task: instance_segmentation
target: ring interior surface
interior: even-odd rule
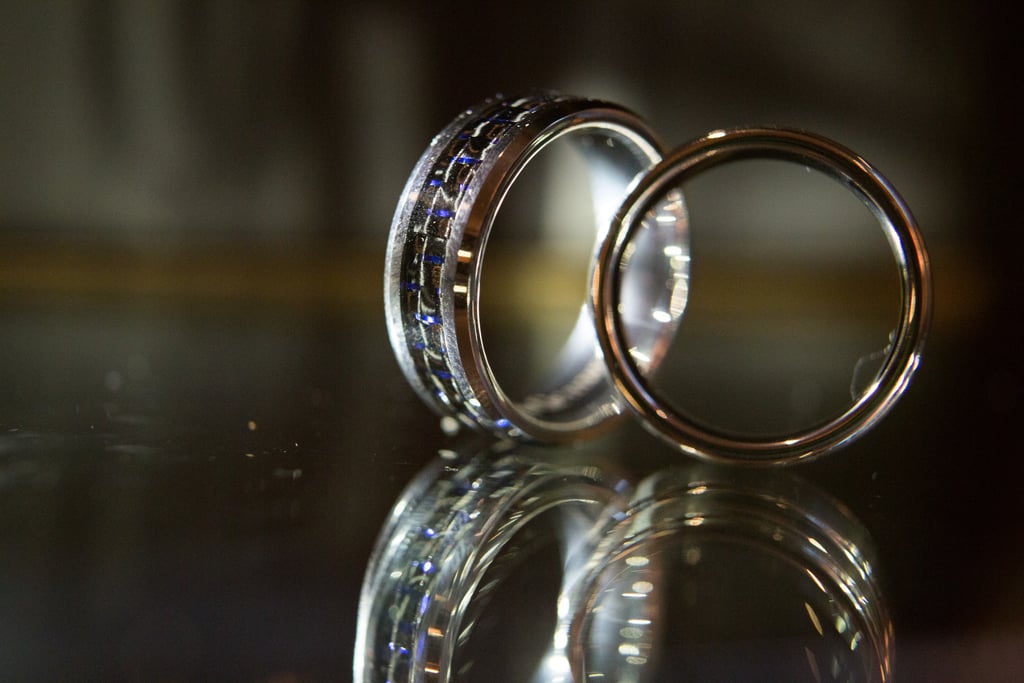
[[[411,174],[393,220],[388,247],[385,280],[385,304],[390,341],[404,374],[419,396],[441,414],[454,416],[465,425],[502,437],[545,442],[577,441],[599,432],[624,409],[600,356],[588,300],[584,302],[576,326],[559,357],[556,368],[533,393],[517,402],[504,393],[488,362],[481,331],[479,303],[483,254],[493,222],[512,183],[531,159],[556,139],[567,138],[582,151],[590,176],[595,211],[595,259],[615,209],[637,177],[661,159],[660,147],[649,127],[627,110],[606,102],[553,95],[514,98],[492,98],[464,112],[434,139]],[[642,249],[660,253],[665,243],[688,249],[685,212],[680,201],[665,210],[676,217]],[[675,327],[675,318],[658,326],[626,324],[655,363]],[[673,296],[670,285],[630,292],[630,297],[649,307]],[[654,267],[664,283],[672,283],[680,265],[664,260]]]
[[[687,453],[707,460],[772,464],[784,464],[820,456],[850,442],[881,419],[905,390],[920,361],[920,354],[930,320],[931,300],[930,267],[924,243],[910,210],[887,180],[860,156],[829,139],[802,131],[774,128],[744,128],[715,131],[682,147],[663,160],[634,187],[612,225],[593,272],[591,294],[598,322],[597,335],[615,385],[648,430]],[[747,438],[716,430],[673,409],[652,387],[640,367],[619,310],[622,298],[621,281],[628,268],[628,247],[644,217],[661,197],[701,171],[722,163],[751,158],[769,158],[793,162],[817,169],[847,187],[864,201],[882,226],[897,263],[901,287],[899,320],[889,352],[875,379],[846,410],[831,419],[800,432],[772,438]]]

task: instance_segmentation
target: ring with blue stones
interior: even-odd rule
[[[607,102],[549,94],[491,98],[463,112],[435,137],[412,171],[392,222],[386,258],[385,307],[390,340],[403,373],[422,399],[442,415],[454,417],[463,425],[503,438],[556,443],[584,439],[601,431],[626,409],[612,384],[595,336],[593,315],[586,301],[552,374],[528,396],[514,402],[502,389],[486,356],[480,321],[480,278],[484,248],[501,203],[523,168],[557,138],[570,140],[582,150],[593,186],[601,189],[594,200],[596,256],[615,209],[635,179],[661,159],[661,147],[647,125],[627,109]],[[656,366],[682,311],[679,282],[685,280],[689,245],[685,211],[680,195],[662,205],[659,218],[638,248],[646,254],[645,276],[627,287],[622,299],[637,309],[635,326],[625,320],[648,369]],[[674,314],[651,323],[650,310],[672,310]]]

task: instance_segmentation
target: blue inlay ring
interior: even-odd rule
[[[593,317],[587,301],[554,373],[530,396],[515,402],[502,390],[487,359],[480,327],[479,282],[484,249],[498,209],[521,170],[548,144],[563,137],[580,144],[594,183],[603,189],[595,198],[595,243],[592,254],[596,254],[612,215],[631,183],[661,158],[660,146],[650,129],[631,112],[608,102],[546,94],[519,97],[495,97],[465,111],[434,138],[410,175],[393,219],[386,257],[385,304],[389,337],[401,369],[420,397],[440,414],[455,417],[464,425],[504,438],[561,443],[585,438],[600,431],[624,410],[603,362],[593,329]],[[651,269],[644,285],[638,285],[632,295],[640,319],[631,327],[642,340],[637,344],[655,366],[678,318],[652,324],[648,313],[654,308],[679,311],[677,282],[685,277],[688,261],[660,256],[667,245],[673,255],[688,251],[685,211],[680,199],[664,208],[662,220],[650,234]]]

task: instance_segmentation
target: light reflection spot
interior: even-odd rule
[[[808,543],[823,552],[828,554],[828,552],[815,538],[808,537],[807,539]]]
[[[460,426],[457,420],[450,416],[443,416],[440,421],[440,425],[442,432],[448,436],[455,436],[460,430]]]
[[[635,347],[630,349],[630,355],[640,364],[649,365],[651,361],[650,357]],[[670,322],[668,321],[661,321],[664,322]]]
[[[804,606],[812,625],[819,636],[823,636],[823,629],[816,613],[809,603],[805,602]]]

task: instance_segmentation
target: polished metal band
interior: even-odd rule
[[[493,221],[510,186],[524,166],[549,143],[564,136],[578,143],[585,154],[594,185],[604,189],[595,199],[597,250],[613,211],[635,178],[660,159],[659,146],[649,128],[633,114],[616,105],[599,101],[544,94],[517,98],[495,97],[465,111],[436,137],[420,159],[408,181],[393,220],[387,253],[385,280],[385,305],[390,341],[403,372],[418,394],[439,413],[457,418],[464,425],[502,437],[551,442],[578,440],[597,432],[623,409],[602,361],[593,330],[593,318],[586,304],[554,373],[535,393],[516,403],[501,388],[488,361],[480,328],[479,293],[483,253]],[[675,316],[668,322],[634,332],[655,363],[666,336],[674,331]],[[656,238],[686,249],[685,215],[680,202],[666,210],[677,212]],[[648,311],[672,294],[663,287],[628,294]],[[676,264],[663,258],[650,275],[671,283]],[[660,244],[650,248],[660,254]]]
[[[860,156],[831,140],[806,132],[774,128],[747,128],[715,131],[680,148],[656,166],[636,184],[616,217],[593,272],[591,292],[600,344],[616,386],[647,429],[685,452],[709,460],[778,464],[813,458],[849,443],[883,417],[906,388],[919,363],[920,353],[930,319],[931,300],[930,269],[925,246],[910,210],[887,180]],[[676,411],[652,389],[619,308],[624,298],[622,284],[630,269],[631,242],[642,227],[646,216],[669,192],[678,192],[682,182],[710,167],[730,161],[755,157],[780,159],[812,167],[844,184],[867,204],[883,227],[897,264],[901,286],[899,321],[884,363],[875,378],[844,412],[826,422],[797,433],[771,438],[748,438],[717,431]]]

